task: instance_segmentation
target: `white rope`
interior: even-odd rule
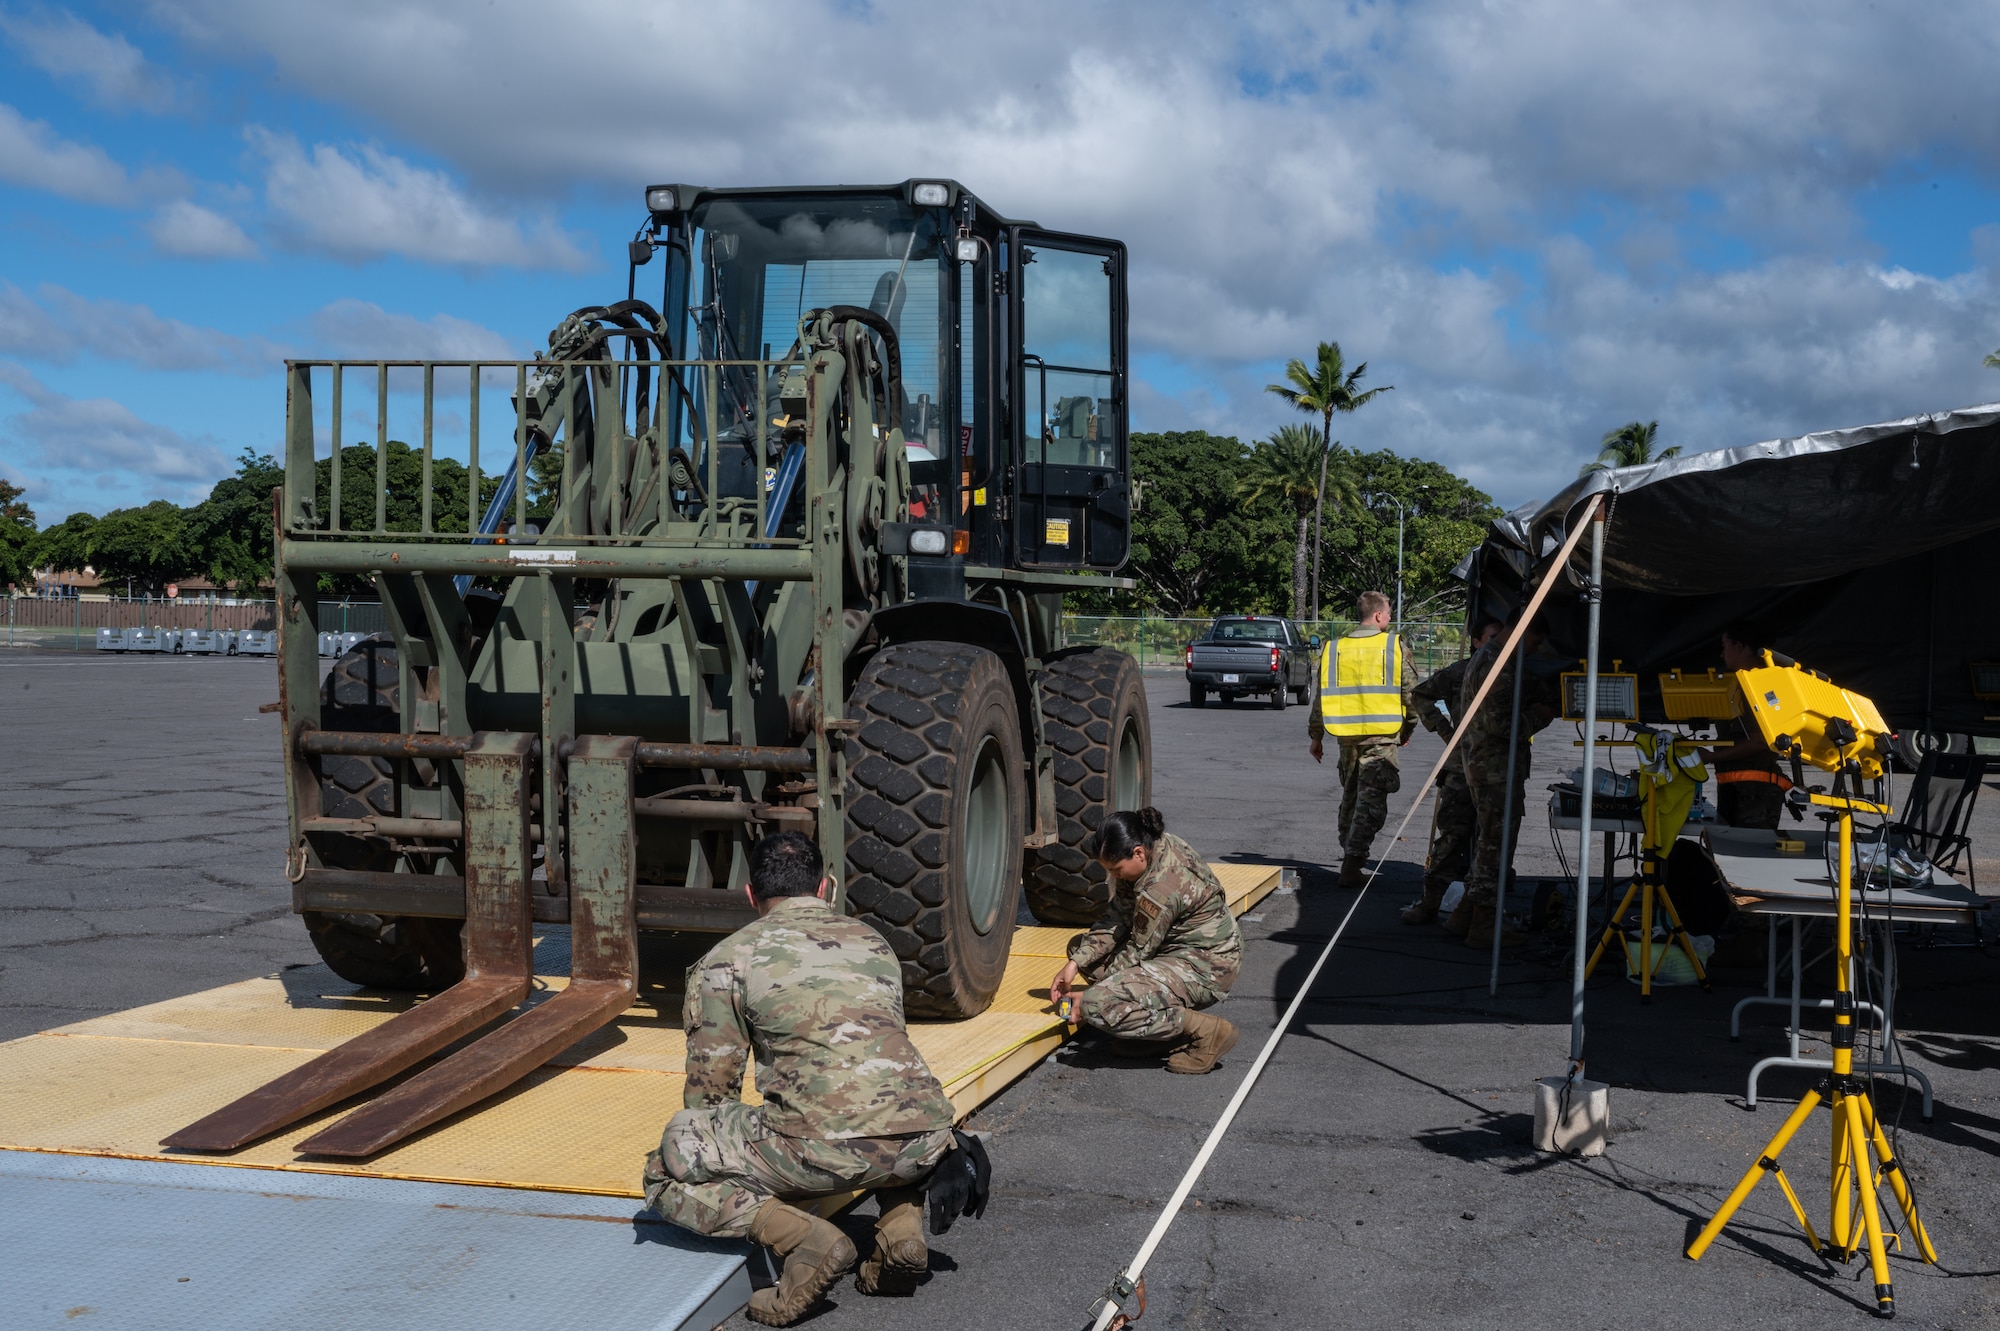
[[[1289,1027],[1384,863],[1380,858],[1223,1111],[1133,1259],[1123,1271],[1122,1278],[1136,1284]],[[1548,576],[1543,579],[1495,659],[1506,659],[1554,586],[1602,498],[1593,495],[1579,519],[1575,520]],[[1391,845],[1399,840],[1453,753],[1469,722],[1484,702],[1500,671],[1490,669],[1462,718],[1458,718],[1443,751],[1412,800],[1391,838]],[[1106,1331],[1122,1311],[1114,1299],[1106,1298],[1091,1331]]]

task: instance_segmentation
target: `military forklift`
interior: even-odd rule
[[[276,496],[279,651],[294,904],[326,964],[349,982],[434,996],[167,1139],[181,1149],[228,1151],[390,1079],[527,1000],[536,924],[570,927],[569,985],[304,1141],[307,1154],[365,1157],[504,1087],[623,1011],[636,996],[638,930],[728,932],[755,918],[744,891],[748,847],[774,829],[815,835],[833,874],[837,906],[877,928],[900,959],[910,1015],[953,1020],[984,1011],[1000,985],[1022,901],[1040,922],[1089,923],[1110,899],[1103,873],[1079,848],[1107,812],[1149,802],[1151,733],[1139,667],[1124,652],[1063,643],[1060,612],[1067,589],[1121,587],[1130,527],[1125,246],[1001,217],[954,181],[775,189],[648,188],[624,301],[575,311],[531,362],[289,361],[285,486]],[[319,675],[318,584],[327,573],[372,581],[390,626]],[[391,396],[421,402],[421,519],[390,524],[387,458]],[[372,523],[340,448],[355,385],[376,420]],[[466,437],[464,511],[433,499],[439,435]],[[635,294],[658,271],[658,303]]]

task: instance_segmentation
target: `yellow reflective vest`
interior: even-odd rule
[[[1320,667],[1320,716],[1327,734],[1339,738],[1400,735],[1405,718],[1401,689],[1403,662],[1400,640],[1396,634],[1387,632],[1363,637],[1341,636],[1324,647]]]

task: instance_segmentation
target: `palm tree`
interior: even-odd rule
[[[1342,452],[1342,462],[1329,471],[1328,459],[1333,450],[1326,447],[1320,434],[1301,424],[1280,427],[1268,441],[1256,444],[1247,460],[1243,479],[1238,484],[1238,494],[1247,501],[1276,500],[1292,508],[1296,523],[1293,581],[1293,618],[1304,619],[1306,605],[1307,523],[1325,497],[1351,509],[1358,501],[1358,493]]]
[[[1267,391],[1278,395],[1303,413],[1321,415],[1322,427],[1321,489],[1325,484],[1327,463],[1335,456],[1338,446],[1331,438],[1331,419],[1334,412],[1351,413],[1384,391],[1394,391],[1391,384],[1359,392],[1358,386],[1368,367],[1365,362],[1347,372],[1343,354],[1337,341],[1318,343],[1315,363],[1310,367],[1300,359],[1290,359],[1284,371],[1289,384],[1267,384]],[[1314,620],[1319,614],[1320,544],[1324,498],[1315,499],[1311,597]]]
[[[1603,436],[1597,459],[1581,468],[1580,475],[1595,471],[1637,466],[1678,456],[1681,452],[1681,446],[1672,446],[1656,453],[1653,449],[1659,422],[1631,421]]]
[[[1990,353],[1984,357],[1982,364],[1986,367],[1991,368],[2000,368],[2000,349]]]

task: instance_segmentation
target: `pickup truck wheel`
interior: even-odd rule
[[[1270,709],[1284,711],[1289,701],[1287,689],[1281,686],[1272,691],[1270,703]]]
[[[1310,705],[1312,685],[1304,685],[1295,690],[1294,696],[1297,703],[1302,706]]]
[[[1189,684],[1189,705],[1194,708],[1203,708],[1206,704],[1207,691],[1199,685]]]
[[[1047,924],[1090,924],[1101,915],[1112,894],[1102,868],[1083,853],[1080,845],[1110,811],[1142,808],[1150,803],[1151,753],[1149,716],[1142,674],[1131,655],[1099,646],[1061,657],[1046,665],[1040,687],[1044,735],[1054,751],[1058,842],[1028,855],[1027,902],[1036,919]]]
[[[424,918],[306,911],[302,914],[312,943],[326,965],[344,980],[367,987],[433,993],[457,982],[465,971],[459,939],[463,921]],[[399,666],[396,645],[385,635],[363,639],[334,663],[321,688],[322,729],[391,732],[399,730]],[[359,818],[396,813],[394,769],[389,760],[330,755],[319,760],[322,816]],[[369,837],[315,833],[312,842],[324,863],[332,868],[393,871],[396,857],[385,842]]]
[[[882,934],[902,964],[906,1012],[913,1017],[955,1019],[974,1016],[988,1008],[1003,978],[1018,910],[1027,802],[1020,722],[1011,680],[999,657],[982,648],[947,642],[917,642],[886,647],[868,660],[851,694],[847,716],[861,726],[846,742],[846,898],[850,911]]]

